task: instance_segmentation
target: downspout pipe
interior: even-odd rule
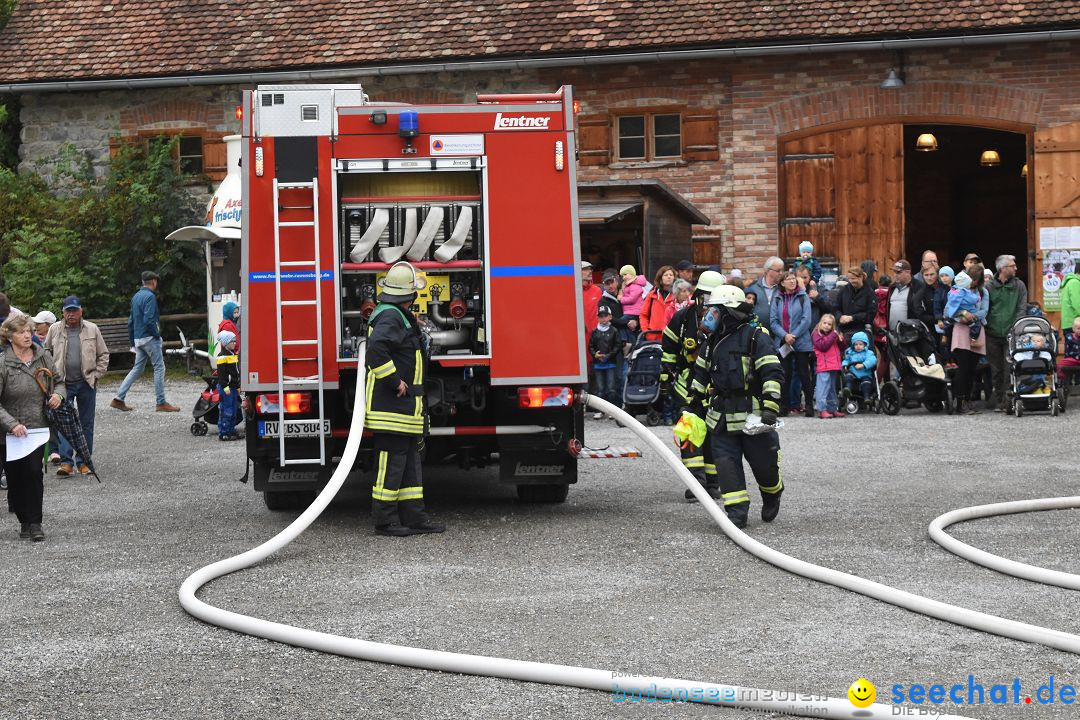
[[[529,57],[517,59],[467,60],[446,62],[343,67],[312,70],[296,70],[71,81],[55,81],[0,84],[0,93],[83,92],[211,85],[253,85],[273,83],[320,82],[360,77],[376,77],[447,72],[478,72],[590,66],[599,65],[668,62],[807,54],[818,55],[839,52],[868,52],[947,47],[970,47],[999,44],[1069,41],[1080,38],[1080,29],[915,38],[906,38],[818,43],[783,44],[548,57]]]

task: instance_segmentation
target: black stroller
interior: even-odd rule
[[[654,426],[660,424],[662,416],[656,404],[660,394],[660,383],[662,350],[660,342],[644,340],[643,334],[635,343],[627,360],[629,364],[623,395],[624,410],[632,416],[645,412],[647,425]]]
[[[207,386],[201,393],[192,411],[192,415],[195,420],[190,427],[190,432],[195,436],[204,436],[208,434],[208,425],[217,425],[219,418],[219,394],[217,388],[218,379],[216,373],[202,377]]]
[[[1039,316],[1021,317],[1014,323],[1008,334],[1006,360],[1009,367],[1009,385],[1007,389],[1005,408],[1008,413],[1021,417],[1025,411],[1038,410],[1049,411],[1054,417],[1065,410],[1068,395],[1064,388],[1058,386],[1056,360],[1057,336],[1047,319]]]
[[[881,411],[888,415],[896,415],[906,402],[919,402],[931,413],[945,411],[948,415],[956,411],[950,378],[936,353],[934,341],[925,324],[919,320],[906,320],[898,323],[895,330],[887,330],[887,351],[890,362],[899,375],[899,381],[891,379],[881,385],[880,392]]]

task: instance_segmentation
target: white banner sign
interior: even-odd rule
[[[480,134],[469,134],[467,135],[431,135],[429,143],[429,150],[431,155],[484,155],[484,136]]]

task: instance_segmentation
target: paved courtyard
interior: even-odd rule
[[[679,486],[654,452],[640,459],[587,461],[565,505],[520,505],[512,488],[496,485],[493,472],[428,470],[428,505],[450,527],[445,535],[398,539],[373,536],[363,486],[350,484],[311,529],[274,559],[209,585],[200,597],[223,608],[332,633],[423,647],[844,697],[850,683],[863,676],[877,685],[879,702],[888,702],[892,685],[967,683],[969,673],[985,687],[1020,679],[1025,697],[1045,683],[1080,685],[1075,655],[962,628],[788,574],[749,556],[722,535],[699,506],[685,503]],[[127,399],[138,411],[122,414],[107,408],[111,388],[99,391],[97,460],[104,482],[46,477],[45,543],[19,542],[13,516],[0,534],[0,638],[0,718],[589,718],[760,717],[751,711],[669,703],[616,702],[606,693],[414,670],[335,657],[244,636],[195,621],[180,608],[176,591],[186,575],[207,563],[255,546],[284,527],[296,514],[269,512],[252,488],[235,481],[244,471],[243,445],[188,434],[198,383],[170,382],[169,399],[185,409],[179,416],[152,413],[151,383],[142,381]],[[829,421],[793,417],[782,432],[783,506],[777,523],[761,525],[755,489],[750,535],[785,553],[959,606],[1075,633],[1080,631],[1080,604],[1075,593],[1000,575],[952,556],[927,539],[926,525],[941,512],[975,503],[1078,494],[1075,451],[1079,415],[932,417],[920,408],[894,417],[868,416]],[[1057,511],[978,521],[953,528],[954,536],[981,548],[1048,568],[1080,573],[1076,511]],[[982,718],[1073,717],[1074,705],[929,706],[937,710]],[[588,445],[643,445],[610,421],[586,421]]]

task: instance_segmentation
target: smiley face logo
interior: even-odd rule
[[[864,678],[860,678],[851,685],[848,690],[848,697],[850,701],[855,707],[862,708],[867,708],[876,700],[876,690],[875,686]]]

